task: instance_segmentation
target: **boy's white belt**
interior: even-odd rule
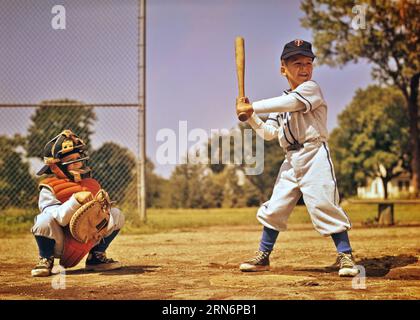
[[[287,152],[292,151],[300,150],[300,149],[304,147],[305,144],[309,143],[324,142],[325,140],[320,137],[316,137],[318,138],[307,139],[309,140],[303,141],[305,142],[301,144],[299,143],[294,143],[290,145],[285,148]]]

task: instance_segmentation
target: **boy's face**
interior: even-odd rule
[[[67,170],[72,171],[70,170],[74,170],[81,169],[83,166],[83,162],[81,161],[77,162],[75,162],[67,165]],[[71,154],[62,158],[62,162],[66,162],[71,161],[78,159],[82,158],[81,157],[79,153],[73,153],[75,154]]]
[[[302,83],[311,79],[312,78],[313,64],[313,59],[309,57],[301,55],[291,56],[287,61],[282,60],[281,70],[281,74],[285,76],[288,80],[290,85],[291,85],[291,89],[294,89]]]

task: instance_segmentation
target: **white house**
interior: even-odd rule
[[[407,196],[414,191],[413,187],[411,185],[411,181],[409,173],[402,173],[401,175],[391,180],[388,184],[388,198],[403,198]],[[384,198],[384,189],[382,181],[379,177],[374,179],[369,179],[367,185],[362,187],[357,187],[357,197],[364,199]]]

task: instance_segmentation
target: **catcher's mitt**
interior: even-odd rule
[[[83,243],[87,243],[90,241],[96,242],[103,238],[107,232],[107,228],[110,218],[110,211],[112,203],[107,192],[101,188],[95,196],[94,199],[81,206],[73,215],[69,224],[70,231],[73,237],[78,241]]]

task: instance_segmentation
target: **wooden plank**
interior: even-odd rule
[[[416,204],[420,205],[420,200],[399,200],[397,199],[393,200],[389,200],[371,199],[373,200],[368,199],[370,200],[348,200],[349,203],[354,204]]]

